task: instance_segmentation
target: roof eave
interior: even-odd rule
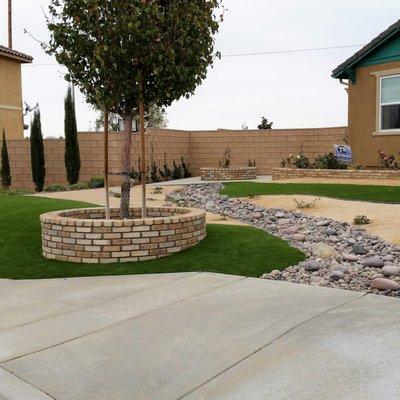
[[[28,64],[33,62],[33,58],[29,58],[21,57],[16,55],[5,53],[0,52],[0,56],[7,57],[5,58],[10,58],[22,62],[20,63],[24,63]]]
[[[364,58],[388,40],[400,32],[400,28],[398,27],[388,32],[386,36],[382,38],[371,46],[371,42],[358,51],[361,53],[359,56],[355,57],[357,53],[355,54],[343,63],[333,70],[332,77],[338,79],[342,78],[343,79],[348,79],[348,75],[346,78],[343,77],[349,74],[345,71],[353,68],[357,64]],[[367,49],[363,52],[364,48]],[[370,48],[367,47],[370,46]]]

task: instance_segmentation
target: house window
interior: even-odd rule
[[[396,130],[400,131],[400,75],[389,76],[381,77],[380,88],[381,86],[380,101],[380,125],[381,131],[392,131]]]

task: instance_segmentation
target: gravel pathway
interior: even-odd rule
[[[309,258],[300,264],[289,267],[283,271],[275,270],[268,274],[264,274],[261,278],[345,289],[392,296],[400,296],[400,246],[388,243],[378,237],[367,234],[363,229],[330,219],[307,216],[300,212],[290,212],[280,209],[272,209],[260,207],[239,199],[231,199],[227,196],[218,195],[222,184],[203,184],[188,186],[169,197],[178,202],[183,201],[189,206],[201,208],[207,211],[228,216],[282,238],[306,254]]]

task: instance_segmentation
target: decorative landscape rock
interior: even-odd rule
[[[333,280],[339,280],[344,278],[344,273],[341,271],[335,270],[337,271],[332,271],[330,274],[330,278]]]
[[[309,258],[305,261],[287,268],[283,271],[276,270],[263,276],[262,278],[359,291],[400,297],[400,274],[395,274],[400,268],[400,246],[386,242],[378,237],[367,234],[364,229],[333,220],[305,215],[298,211],[292,212],[279,209],[268,209],[247,202],[241,199],[232,199],[218,194],[221,184],[189,185],[180,193],[188,206],[201,208],[207,211],[233,218],[286,240],[293,246],[304,252]],[[384,286],[391,289],[379,289]],[[380,280],[371,285],[376,279]],[[385,275],[391,279],[384,279]]]
[[[325,259],[330,258],[336,255],[336,253],[334,249],[330,246],[324,243],[319,242],[321,243],[318,243],[312,247],[312,255],[318,258]]]
[[[374,256],[369,258],[364,261],[364,265],[365,267],[376,268],[381,268],[384,266],[384,262],[382,258],[378,256]]]
[[[358,244],[354,244],[353,247],[353,252],[357,255],[363,255],[368,254],[368,250],[365,249],[362,245]]]
[[[305,270],[308,271],[317,271],[322,268],[322,266],[318,261],[314,260],[309,260],[311,261],[307,261],[302,265]]]
[[[382,269],[382,271],[383,275],[387,276],[391,276],[391,275],[395,276],[399,276],[400,274],[400,267],[396,266],[384,266]]]
[[[398,282],[384,278],[377,278],[372,281],[371,286],[373,288],[380,290],[385,290],[396,291],[400,290],[400,285]]]

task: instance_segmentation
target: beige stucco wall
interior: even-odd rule
[[[397,155],[400,150],[400,135],[376,135],[377,125],[376,121],[377,117],[377,77],[373,74],[384,71],[400,69],[400,62],[393,62],[384,64],[360,68],[357,69],[357,81],[355,85],[350,85],[348,90],[349,96],[349,133],[350,143],[353,149],[354,157],[356,163],[366,166],[376,166],[378,162],[378,150],[382,150],[387,153]]]
[[[0,56],[0,135],[5,128],[6,132],[6,137],[9,139],[23,139],[23,133],[22,100],[21,73],[21,64],[19,61]]]

